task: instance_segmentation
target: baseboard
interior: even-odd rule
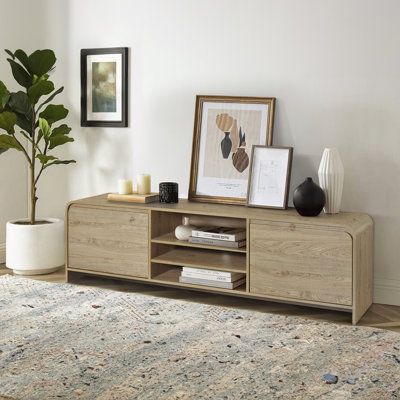
[[[375,278],[374,285],[374,303],[393,305],[400,306],[400,280],[394,279],[379,279]]]
[[[6,260],[6,247],[5,243],[0,243],[0,264],[4,264]]]

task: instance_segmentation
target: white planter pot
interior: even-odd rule
[[[320,187],[324,190],[326,198],[326,203],[324,209],[325,213],[339,213],[341,204],[344,180],[344,167],[338,151],[336,148],[325,148],[323,153],[318,172],[319,182]]]
[[[60,219],[50,218],[42,219],[49,222],[45,224],[30,225],[18,224],[15,222],[27,221],[27,219],[14,220],[7,222],[6,229],[6,266],[14,271],[14,273],[22,275],[33,275],[44,274],[53,272],[64,264],[64,221]]]

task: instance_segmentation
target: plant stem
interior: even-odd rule
[[[30,222],[31,225],[34,225],[36,221],[36,204],[37,200],[36,193],[35,170],[36,148],[34,144],[35,142],[35,125],[36,115],[33,109],[32,116],[32,148],[30,168],[31,198]]]

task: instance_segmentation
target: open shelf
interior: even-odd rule
[[[240,253],[246,253],[246,246],[239,248],[232,248],[220,246],[208,245],[199,244],[193,243],[189,243],[188,241],[184,241],[178,240],[175,236],[174,232],[167,233],[152,239],[152,243],[165,244],[186,247],[198,248],[205,249],[209,249],[222,251],[226,251]]]
[[[151,280],[156,281],[162,283],[166,283],[182,287],[194,288],[199,289],[203,289],[208,291],[223,292],[246,292],[246,283],[234,289],[227,289],[214,287],[203,285],[199,285],[184,283],[179,282],[179,277],[181,272],[181,268],[171,268],[164,271],[154,276]]]
[[[202,249],[194,249],[181,247],[183,248],[174,248],[166,252],[151,259],[151,263],[165,264],[177,266],[182,266],[200,268],[211,269],[223,271],[246,273],[246,254],[224,252]]]

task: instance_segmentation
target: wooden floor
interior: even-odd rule
[[[240,298],[215,294],[192,291],[131,282],[125,281],[102,278],[79,274],[74,274],[73,279],[74,283],[83,285],[107,288],[113,290],[137,292],[162,297],[166,297],[176,299],[181,299],[215,305],[219,305],[279,314],[284,315],[300,316],[316,320],[334,322],[351,325],[351,318],[349,313],[325,310],[307,307]],[[374,327],[400,332],[400,307],[377,304],[373,304],[358,325]],[[65,282],[65,277],[64,270],[62,269],[52,274],[27,277],[24,279],[33,279],[51,282]],[[0,265],[0,275],[12,274],[11,270],[7,269],[4,265]]]

